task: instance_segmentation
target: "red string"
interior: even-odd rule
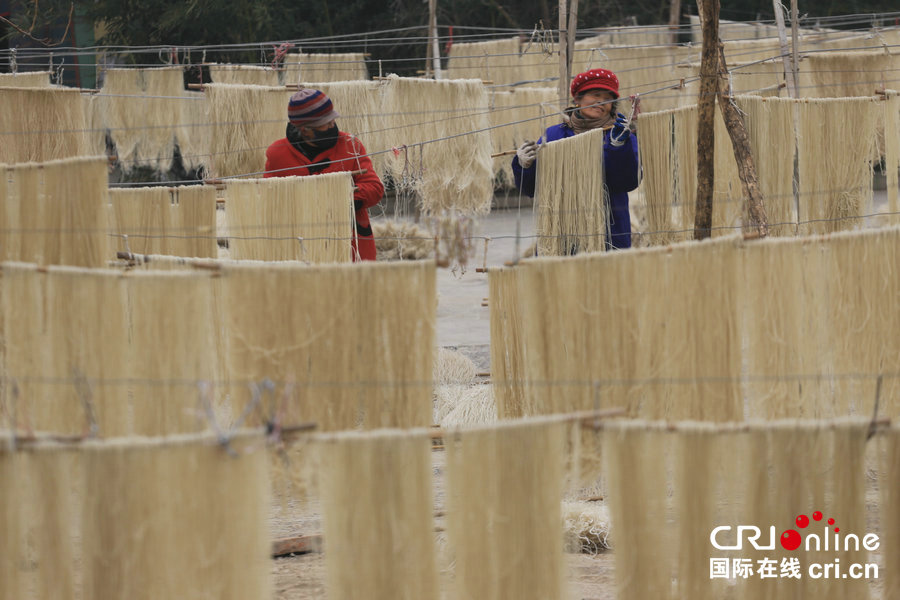
[[[272,67],[277,68],[283,63],[284,59],[288,52],[290,48],[294,47],[294,43],[284,43],[280,45],[273,46],[274,50],[274,54],[272,62]]]

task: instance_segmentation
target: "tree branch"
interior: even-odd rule
[[[32,34],[37,22],[38,8],[38,2],[35,0],[35,10],[33,16],[31,27],[27,31],[23,29],[15,23],[4,17],[0,16],[0,21],[4,22],[21,34],[26,36],[32,40],[41,44],[47,47],[53,47],[61,45],[65,41],[73,21],[74,7],[74,3],[71,3],[70,6],[66,28],[62,36],[58,42],[52,42],[51,38],[35,38]]]

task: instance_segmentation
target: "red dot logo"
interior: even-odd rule
[[[834,525],[835,521],[833,518],[829,518],[827,522],[829,526],[830,525]]]
[[[813,520],[817,521],[821,521],[823,514],[819,511],[815,511],[812,515]]]
[[[809,518],[805,515],[798,515],[795,521],[796,525],[800,528],[806,528],[809,524]]]
[[[796,550],[800,546],[802,539],[801,535],[795,530],[790,529],[784,532],[780,538],[780,542],[783,548],[790,551]]]

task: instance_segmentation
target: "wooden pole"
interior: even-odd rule
[[[429,34],[430,52],[435,80],[442,78],[440,62],[440,54],[438,38],[438,33],[436,11],[436,4],[437,0],[429,0]]]
[[[559,101],[560,111],[564,110],[567,106],[568,94],[567,63],[568,44],[567,37],[567,0],[559,0],[559,13],[558,17],[559,25],[558,41],[559,61],[559,78],[558,85]]]
[[[780,44],[780,48],[784,66],[785,79],[790,96],[795,99],[798,97],[791,56],[788,45],[782,5],[780,0],[773,0],[773,4]]]
[[[755,228],[759,238],[766,237],[768,233],[768,225],[767,216],[748,136],[738,108],[734,105],[730,90],[726,93],[724,86],[720,84],[717,95],[718,103],[721,111],[730,137],[742,187],[748,203],[749,222],[750,226]],[[718,70],[721,77],[728,77],[723,45],[718,42]]]
[[[579,0],[569,0],[568,25],[567,30],[567,54],[566,77],[566,85],[572,80],[572,65],[574,58],[575,44],[577,33],[578,8]]]
[[[798,0],[791,0],[792,43],[792,63],[793,77],[796,85],[799,87],[799,29]]]
[[[694,238],[698,240],[707,238],[711,236],[714,183],[714,158],[715,146],[714,135],[715,101],[719,83],[718,68],[718,34],[719,0],[698,0],[698,7],[701,21],[702,37],[702,50],[700,72],[700,88],[698,102],[698,138],[697,185]]]
[[[680,0],[670,0],[669,28],[671,33],[670,42],[672,45],[677,44],[680,30]]]

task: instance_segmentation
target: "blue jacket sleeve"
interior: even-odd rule
[[[519,162],[518,156],[514,156],[512,163],[512,168],[516,187],[523,193],[533,198],[535,191],[536,169],[536,161],[528,168],[522,168]]]
[[[637,188],[640,180],[640,167],[638,155],[638,144],[636,135],[631,132],[623,145],[618,147],[612,145],[609,140],[609,134],[607,134],[604,144],[604,169],[605,181],[610,193],[628,192]]]

